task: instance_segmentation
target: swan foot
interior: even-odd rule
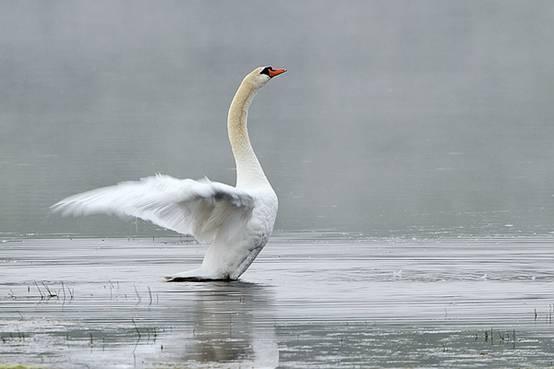
[[[231,281],[231,279],[227,274],[227,276],[211,274],[204,271],[200,269],[194,269],[196,270],[187,271],[164,277],[165,282],[198,282],[221,281]]]

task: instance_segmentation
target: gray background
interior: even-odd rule
[[[233,160],[228,146],[225,123],[228,104],[241,78],[256,65],[287,66],[289,73],[273,81],[257,97],[252,108],[249,125],[254,146],[281,200],[276,229],[357,231],[377,235],[407,236],[420,234],[441,236],[550,233],[553,229],[554,199],[552,158],[554,154],[553,93],[554,2],[550,1],[384,1],[244,1],[236,2],[214,1],[39,1],[0,1],[0,232],[27,233],[75,233],[99,236],[164,233],[146,224],[124,222],[113,217],[63,218],[48,213],[48,206],[63,197],[89,189],[160,172],[183,178],[208,178],[234,184]]]

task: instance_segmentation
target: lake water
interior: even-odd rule
[[[551,267],[554,251],[551,238],[427,240],[381,238],[372,239],[350,234],[304,233],[278,233],[239,282],[187,283],[163,283],[162,276],[191,268],[202,260],[203,247],[186,238],[134,239],[26,239],[5,237],[0,245],[0,362],[24,363],[56,368],[390,368],[477,368],[533,368],[551,366],[554,359],[554,338],[552,320],[554,297],[554,273]]]
[[[553,4],[550,0],[521,1],[399,0],[240,2],[172,1],[32,1],[0,3],[0,362],[21,362],[61,368],[339,368],[552,367],[554,361],[552,314],[554,299],[553,236],[554,203]],[[180,178],[203,178],[234,184],[235,170],[226,130],[227,107],[242,77],[258,65],[284,66],[289,70],[260,91],[249,112],[249,132],[257,154],[280,200],[275,236],[239,283],[166,284],[160,278],[200,264],[204,250],[189,239],[141,221],[124,222],[114,217],[65,218],[49,213],[49,206],[71,194],[160,173]]]
[[[450,237],[501,234],[519,235],[550,234],[554,217],[554,144],[554,107],[552,103],[554,16],[551,0],[524,2],[511,0],[471,1],[450,0],[400,1],[353,0],[346,4],[330,0],[288,1],[271,4],[271,11],[255,0],[212,4],[201,1],[160,1],[78,2],[62,0],[0,3],[0,232],[35,233],[76,233],[99,237],[136,235],[136,228],[103,216],[82,220],[48,215],[48,206],[68,196],[98,187],[161,173],[181,178],[203,178],[234,184],[235,172],[226,130],[227,108],[242,77],[257,65],[285,66],[289,71],[269,84],[257,95],[249,114],[249,129],[254,147],[281,201],[276,229],[290,231],[307,229],[349,231],[386,236],[406,235],[421,227]],[[152,231],[144,226],[138,229],[148,237]]]

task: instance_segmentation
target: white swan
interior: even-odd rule
[[[55,204],[50,208],[63,214],[81,215],[105,213],[137,217],[183,234],[190,234],[200,241],[210,243],[201,266],[197,269],[165,277],[169,281],[236,280],[250,265],[265,245],[272,231],[278,208],[278,200],[255,154],[250,142],[247,129],[248,110],[254,96],[270,79],[287,71],[266,66],[256,68],[244,78],[233,99],[228,114],[228,134],[236,165],[236,187],[204,179],[197,181],[189,179],[182,180],[163,175],[144,178],[139,181],[125,182],[113,186],[101,188],[69,197]]]

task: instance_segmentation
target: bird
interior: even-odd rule
[[[123,182],[67,197],[51,206],[53,212],[75,216],[104,213],[139,218],[182,234],[191,235],[199,242],[209,244],[199,268],[163,277],[167,282],[237,280],[244,273],[267,243],[273,230],[278,208],[278,199],[252,147],[247,129],[248,111],[254,97],[271,79],[286,72],[286,69],[263,66],[256,68],[244,77],[233,98],[228,111],[227,124],[228,136],[236,166],[236,186],[207,180],[179,179],[166,175],[159,174],[134,181]]]

